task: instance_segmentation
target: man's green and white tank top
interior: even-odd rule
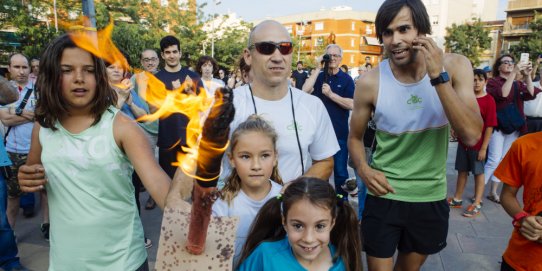
[[[57,131],[45,128],[40,128],[39,137],[42,148],[41,158],[48,181],[46,187],[48,195],[51,225],[50,232],[50,270],[135,270],[148,258],[144,244],[143,229],[134,198],[134,189],[131,179],[133,168],[129,160],[116,144],[113,134],[113,121],[119,109],[111,107],[103,113],[100,122],[78,134],[71,133],[63,128],[60,123],[56,123]]]
[[[377,145],[371,166],[385,174],[388,181],[397,193],[388,193],[383,198],[408,202],[427,202],[441,200],[446,197],[446,163],[448,147],[449,133],[448,121],[436,91],[431,85],[428,75],[418,82],[410,84],[401,83],[393,75],[388,60],[384,60],[379,66],[380,75],[378,96],[374,116],[374,120],[377,127],[376,135]]]

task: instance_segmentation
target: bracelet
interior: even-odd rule
[[[530,214],[524,211],[522,211],[513,216],[513,220],[512,223],[514,227],[520,227],[519,222],[526,217],[530,216]]]

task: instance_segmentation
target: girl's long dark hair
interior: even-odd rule
[[[337,247],[336,253],[332,255],[334,263],[341,256],[347,271],[355,271],[362,270],[361,255],[361,242],[358,227],[358,223],[356,215],[353,209],[347,202],[338,199],[335,191],[331,185],[327,182],[316,178],[308,177],[300,177],[287,186],[281,199],[272,198],[261,208],[252,225],[246,242],[243,248],[239,262],[240,265],[251,253],[260,244],[267,241],[271,242],[280,240],[286,237],[286,232],[282,224],[282,216],[286,219],[290,208],[294,203],[304,199],[308,200],[314,205],[331,210],[332,215],[335,220],[335,224],[330,234],[330,242]]]
[[[41,56],[39,73],[36,88],[39,92],[39,97],[36,104],[35,115],[36,119],[42,127],[49,128],[56,131],[55,124],[60,118],[69,114],[66,101],[64,100],[62,92],[62,81],[61,60],[64,50],[68,48],[77,48],[76,44],[71,40],[68,34],[64,34],[51,42]],[[95,118],[93,125],[99,122],[102,114],[106,110],[112,105],[116,104],[117,96],[115,92],[109,85],[104,62],[99,58],[91,54],[95,69],[96,89],[96,93],[91,106],[91,113]]]

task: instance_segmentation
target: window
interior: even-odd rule
[[[324,42],[324,38],[322,37],[318,37],[315,41],[315,46],[323,46]]]
[[[355,28],[355,22],[352,22],[352,29],[354,32]]]
[[[315,24],[315,30],[323,30],[324,28],[324,23],[322,22],[318,22],[316,23]]]
[[[438,16],[431,16],[431,24],[434,25],[438,25],[438,20],[439,20]]]
[[[367,35],[371,35],[373,31],[372,32],[372,27],[370,25],[366,25],[366,27],[365,31]]]
[[[353,37],[351,40],[351,47],[355,47],[355,40]]]
[[[351,55],[350,58],[350,63],[354,63],[354,55]]]

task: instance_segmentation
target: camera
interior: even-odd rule
[[[331,56],[328,54],[324,54],[322,58],[322,63],[329,62],[331,60]]]

